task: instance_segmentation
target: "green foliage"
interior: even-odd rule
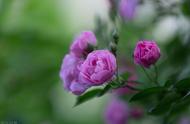
[[[111,85],[107,84],[109,85],[107,85],[96,95],[99,97],[103,96],[105,94],[111,89]]]
[[[148,88],[139,92],[133,96],[130,100],[132,103],[132,101],[136,101],[146,99],[151,96],[154,95],[158,95],[158,94],[163,92],[165,89],[164,87],[151,87],[153,88]]]
[[[147,100],[145,103],[141,102],[144,104],[146,104],[147,107],[148,105],[147,112],[148,114],[153,115],[166,115],[167,120],[168,119],[177,114],[184,111],[190,104],[190,99],[189,101],[190,95],[190,88],[189,90],[190,84],[190,79],[189,77],[178,81],[170,80],[166,81],[164,86],[163,87],[159,87],[147,88],[146,89],[139,92],[133,96],[132,97],[130,100],[132,102],[138,102],[142,101]],[[153,97],[157,99],[153,102],[152,103]]]
[[[190,91],[190,78],[186,78],[184,79],[183,79],[176,83],[175,88],[180,92],[187,91],[185,92]]]
[[[23,123],[28,123],[32,124],[41,123],[46,120],[49,120],[52,124],[56,119],[52,116],[56,113],[53,108],[53,102],[51,99],[51,95],[53,90],[56,85],[61,85],[57,82],[59,82],[59,71],[62,60],[63,55],[67,50],[68,43],[70,36],[63,33],[67,29],[65,28],[63,32],[61,28],[65,25],[64,22],[60,22],[60,18],[56,11],[55,0],[54,2],[47,0],[43,1],[33,0],[18,1],[12,0],[0,0],[0,69],[0,115],[0,119],[1,121],[5,120],[18,119]]]
[[[189,17],[190,17],[190,1],[188,0],[184,0],[182,7],[182,10],[183,14],[184,14]]]
[[[155,107],[151,108],[151,111],[150,109],[149,114],[155,115],[159,115],[169,112],[174,102],[178,100],[180,97],[180,95],[175,92],[167,92],[169,93],[165,93],[164,97],[162,98],[161,99]]]
[[[89,91],[84,94],[85,95],[78,96],[76,102],[74,106],[77,106],[95,97],[99,96],[99,95],[102,91],[102,89],[95,89],[90,91]]]
[[[126,72],[120,75],[121,80],[127,81],[130,75],[129,72]]]
[[[167,88],[170,88],[173,84],[174,86],[174,81],[173,80],[169,80],[165,82],[164,86]]]

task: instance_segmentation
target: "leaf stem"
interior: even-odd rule
[[[125,87],[126,87],[132,90],[137,91],[142,91],[140,89],[136,88],[133,87],[126,84],[127,85],[122,86]]]
[[[148,79],[152,82],[153,81],[149,74],[148,73],[142,65],[141,67]]]
[[[155,82],[159,87],[158,78],[158,70],[156,64],[154,64],[155,77]]]
[[[138,81],[132,80],[127,80],[127,82],[130,82],[139,84],[143,84],[143,83]]]

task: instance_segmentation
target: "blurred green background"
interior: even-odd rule
[[[98,107],[101,103],[92,102],[76,108],[72,108],[75,101],[75,96],[64,91],[62,84],[59,78],[59,72],[63,57],[68,50],[70,42],[72,41],[74,32],[80,31],[80,26],[76,28],[71,25],[70,20],[73,20],[70,14],[72,14],[72,3],[76,4],[75,1],[70,2],[65,0],[0,0],[0,121],[13,120],[19,120],[19,122],[26,124],[75,124],[73,123],[82,124],[87,123],[96,124],[102,122],[101,108]],[[76,12],[77,18],[82,19]],[[75,20],[76,24],[80,22]]]
[[[75,96],[64,91],[62,84],[59,77],[59,72],[63,57],[69,51],[69,45],[77,33],[84,30],[95,29],[94,17],[100,16],[104,20],[110,22],[108,19],[108,2],[105,0],[76,0],[78,1],[70,0],[0,0],[0,121],[13,120],[19,120],[19,122],[26,124],[99,124],[103,123],[103,113],[106,102],[110,98],[109,94],[101,98],[95,99],[73,109],[73,107],[75,100]],[[159,20],[159,23],[149,23],[153,22],[157,12],[152,4],[148,3],[145,7],[141,7],[136,20],[132,25],[126,25],[127,28],[121,30],[121,51],[124,55],[125,53],[127,42],[131,41],[133,45],[142,33],[144,38],[149,38],[157,40],[162,45],[166,44],[174,38],[180,29],[178,22],[182,21],[184,22],[179,24],[190,23],[186,20],[180,19],[176,20],[176,17],[172,16],[165,16]],[[137,123],[139,124],[150,123],[155,119],[148,116],[148,119]],[[187,28],[184,32],[188,32],[189,27],[184,26]],[[125,36],[130,39],[125,40]],[[109,23],[107,23],[109,30]],[[128,48],[131,50],[134,48]],[[185,42],[184,44],[189,44]]]

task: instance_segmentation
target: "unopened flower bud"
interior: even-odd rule
[[[153,64],[155,64],[160,57],[160,50],[157,44],[155,43],[157,42],[149,41],[139,41],[136,46],[135,50],[134,51],[134,59],[135,63],[145,67],[148,68]]]

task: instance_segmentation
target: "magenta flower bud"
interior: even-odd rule
[[[112,101],[108,104],[108,105],[105,111],[105,115],[104,116],[106,124],[126,124],[128,120],[129,112],[129,110],[127,104],[122,101],[116,99]]]
[[[142,117],[144,113],[144,110],[140,107],[136,107],[138,106],[131,108],[130,113],[130,117],[135,118],[133,119],[138,119]]]
[[[88,54],[88,47],[89,45],[94,46],[98,45],[97,44],[97,41],[95,36],[93,32],[89,31],[85,31],[83,32],[78,36],[76,38],[72,44],[70,48],[71,53],[78,57],[81,57]]]
[[[126,21],[128,20],[132,20],[134,17],[137,5],[138,5],[138,1],[140,0],[121,0],[119,4],[119,13],[122,18]]]
[[[134,59],[135,63],[145,67],[148,68],[153,64],[155,64],[160,57],[160,50],[157,44],[155,43],[157,42],[149,41],[139,41],[136,46],[135,50],[134,51]]]
[[[81,82],[82,82],[86,85],[91,86],[95,86],[100,85],[108,81],[112,78],[116,71],[117,66],[116,63],[116,59],[114,55],[110,52],[107,50],[98,50],[91,52],[87,57],[83,64],[81,65],[79,79],[80,77]]]
[[[81,59],[74,56],[75,55],[68,54],[64,57],[63,62],[61,67],[60,76],[64,83],[64,87],[67,91],[71,91],[73,94],[78,95],[82,94],[88,87],[84,85],[80,84],[79,79],[78,81],[79,72],[79,68],[82,63],[84,60]]]

